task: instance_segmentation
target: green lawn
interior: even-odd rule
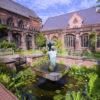
[[[22,50],[20,51],[15,52],[15,54],[24,54],[22,55],[31,54],[39,54],[43,52],[39,50]]]

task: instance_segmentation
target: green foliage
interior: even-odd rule
[[[1,83],[6,86],[8,86],[11,80],[9,75],[5,74],[1,73],[3,74],[0,74],[0,83]]]
[[[59,51],[57,52],[59,56],[67,56],[68,55],[68,51],[65,49],[59,49],[61,50],[57,50]]]
[[[59,95],[54,96],[54,100],[63,100],[64,96],[61,94],[57,94]]]
[[[98,76],[96,76],[98,75],[94,73],[90,73],[89,75],[88,73],[89,83],[88,81],[88,86],[89,90],[88,88],[88,93],[91,94],[92,90],[94,87],[94,83],[96,80]]]
[[[65,100],[87,100],[82,96],[81,92],[77,92],[73,91],[72,92],[68,92],[65,97]]]
[[[93,53],[89,50],[84,50],[82,53],[82,55],[88,58],[93,58]]]
[[[32,65],[32,67],[37,67],[41,65],[46,64],[48,61],[48,56],[44,56],[44,57],[37,58],[39,59],[35,61]]]
[[[9,87],[11,89],[22,88],[31,84],[35,82],[35,74],[33,74],[32,70],[29,68],[26,69],[21,71],[20,71],[13,80],[10,84]]]
[[[96,33],[94,32],[92,32],[89,36],[90,47],[91,51],[95,51],[96,38]]]
[[[58,53],[61,53],[62,51],[62,41],[58,39],[59,40],[55,40],[55,45],[58,51]]]
[[[45,48],[43,48],[42,51],[43,54],[47,54],[48,50]]]
[[[90,95],[92,100],[100,100],[100,78],[98,76],[94,83],[91,93],[91,95]]]
[[[38,35],[37,33],[35,40],[38,47],[45,47],[46,45],[46,39],[43,33],[39,33]]]
[[[8,27],[7,26],[0,24],[0,29],[4,29]]]
[[[11,43],[6,40],[4,40],[0,42],[0,48],[4,48],[5,49],[10,48],[15,49],[16,45],[15,47],[15,43]]]

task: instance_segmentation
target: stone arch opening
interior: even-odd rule
[[[12,17],[9,17],[6,22],[6,24],[10,27],[14,26],[13,19]]]
[[[66,34],[64,37],[64,41],[65,47],[75,47],[75,36],[72,34]]]
[[[21,35],[18,33],[14,34],[13,35],[13,40],[15,43],[17,48],[19,48],[21,45]]]
[[[2,20],[0,18],[0,24],[2,24]]]
[[[28,50],[31,49],[32,49],[32,36],[28,34],[27,36],[26,34],[26,46]]]
[[[0,28],[0,41],[7,40],[7,37],[8,35],[6,31],[2,29],[2,31]]]
[[[23,20],[20,20],[18,23],[18,27],[22,29],[24,28],[24,25]]]
[[[81,47],[89,47],[89,34],[87,33],[85,33],[81,35]]]

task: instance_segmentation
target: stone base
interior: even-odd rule
[[[68,71],[70,67],[69,67],[65,65],[57,64],[57,65],[54,72],[49,72],[48,68],[49,66],[49,64],[45,64],[47,65],[44,65],[33,68],[32,69],[36,74],[37,75],[50,80],[53,81],[57,81],[65,75]]]

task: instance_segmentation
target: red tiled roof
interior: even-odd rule
[[[0,85],[0,100],[18,100],[16,96],[15,96],[8,90],[1,84]]]

